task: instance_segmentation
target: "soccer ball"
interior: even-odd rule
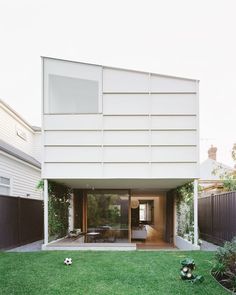
[[[67,265],[71,265],[72,263],[72,258],[65,258],[64,260],[64,264]]]

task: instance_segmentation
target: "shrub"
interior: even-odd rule
[[[223,285],[234,292],[235,290],[236,292],[236,238],[235,238],[230,242],[226,242],[223,247],[219,247],[215,255],[215,258],[216,262],[213,268],[212,269],[212,273],[217,280]]]

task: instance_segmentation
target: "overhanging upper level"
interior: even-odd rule
[[[196,80],[102,66],[47,58],[42,58],[43,72],[43,161],[43,178],[62,179],[123,179],[172,179],[188,179],[197,178],[199,174],[199,138],[198,81]]]

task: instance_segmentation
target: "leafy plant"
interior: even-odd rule
[[[225,273],[226,269],[226,266],[222,263],[220,262],[216,262],[212,269],[212,274],[213,272],[214,276],[218,278],[218,277],[222,277]]]
[[[236,272],[236,238],[235,238],[230,242],[226,242],[223,247],[219,247],[217,251],[215,256],[217,261],[223,264],[229,269]]]
[[[236,175],[234,174],[229,175],[231,174],[228,175],[227,174],[223,180],[223,185],[224,191],[235,191],[236,189]]]
[[[192,232],[193,226],[193,183],[191,182],[177,188],[176,192],[177,196],[176,201],[177,199],[177,216],[178,226],[177,231],[178,235],[184,237],[187,233],[188,235],[188,239],[192,240],[192,238],[190,232]]]
[[[222,180],[223,186],[223,190],[226,191],[236,191],[236,171],[230,171],[221,164],[217,163],[215,168],[213,169],[212,174],[214,175],[218,175],[221,180]],[[236,144],[234,144],[231,154],[232,154],[232,158],[236,163]]]
[[[212,269],[212,273],[216,279],[226,287],[232,291],[236,291],[236,238],[235,238],[230,242],[226,242],[223,247],[219,247],[215,255],[215,258],[216,262],[213,268]]]
[[[70,202],[71,192],[69,188],[63,185],[53,182],[49,181],[48,186],[48,195],[49,193],[48,202],[48,221],[49,233],[49,237],[53,237],[58,238],[62,237],[66,235],[68,230],[68,209]],[[42,180],[38,183],[37,188],[39,189],[43,189],[44,185],[43,180]]]
[[[232,287],[230,288],[234,293],[236,290],[236,277],[235,273],[234,273],[231,271],[226,271],[224,275],[226,278],[221,280],[221,282],[225,284],[225,283],[230,286]]]

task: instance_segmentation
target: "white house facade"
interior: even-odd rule
[[[107,195],[117,191],[123,201],[126,195],[128,201],[127,221],[127,241],[132,243],[132,238],[142,224],[142,230],[137,236],[145,237],[143,225],[151,227],[150,231],[156,230],[160,237],[164,239],[169,231],[168,241],[175,240],[176,230],[174,197],[171,197],[171,191],[190,181],[195,181],[195,196],[197,196],[197,180],[199,176],[199,121],[198,94],[199,84],[198,80],[187,79],[150,73],[55,59],[43,57],[42,61],[43,71],[43,131],[42,177],[45,184],[44,196],[46,205],[48,199],[47,182],[51,180],[66,185],[74,190],[74,199],[86,194],[89,199],[97,193]],[[45,210],[45,245],[48,243],[47,204]],[[197,197],[195,197],[195,244],[197,244]],[[89,233],[88,220],[81,225],[84,232]],[[138,207],[139,212],[135,215],[131,212]],[[90,229],[96,233],[97,228],[93,225]],[[89,218],[88,211],[82,219]],[[74,208],[71,215],[77,215]],[[173,206],[172,211],[168,210],[168,206]],[[174,222],[168,223],[172,217]],[[139,205],[133,205],[137,200]],[[122,204],[116,207],[122,209]]]
[[[0,100],[0,195],[7,195],[15,197],[20,197],[34,199],[42,199],[42,194],[36,187],[41,177],[41,129],[37,127],[34,127],[29,124],[9,106],[4,101]]]

